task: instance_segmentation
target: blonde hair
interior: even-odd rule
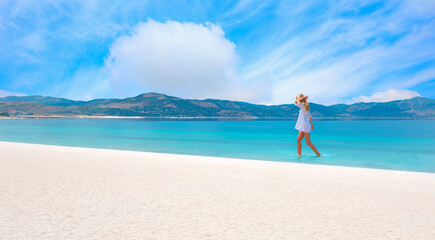
[[[309,111],[309,104],[306,98],[300,101],[300,103],[301,101],[304,105],[307,111]],[[304,95],[302,94],[300,94],[296,96],[296,99],[299,99],[304,97]]]

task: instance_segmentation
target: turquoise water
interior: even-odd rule
[[[9,119],[0,121],[0,141],[4,141],[101,148],[211,156],[321,164],[376,168],[414,171],[435,172],[435,121],[399,120],[343,121],[315,121],[315,129],[312,133],[312,141],[325,157],[317,158],[310,148],[303,141],[302,158],[297,158],[296,141],[298,131],[294,130],[295,121],[156,121],[132,119]]]

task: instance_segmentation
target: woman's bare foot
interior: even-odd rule
[[[298,157],[301,157],[301,155],[298,155]]]
[[[322,157],[322,155],[320,154],[318,154],[317,157]]]

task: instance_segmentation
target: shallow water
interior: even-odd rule
[[[315,128],[311,135],[312,141],[324,156],[319,159],[303,141],[302,157],[297,159],[296,140],[298,132],[294,129],[295,121],[179,121],[154,121],[139,119],[6,119],[0,121],[0,141],[20,142],[29,143],[129,150],[225,157],[321,164],[389,169],[414,171],[435,172],[435,120],[380,120],[358,121],[315,121]]]

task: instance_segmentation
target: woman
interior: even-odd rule
[[[311,115],[309,111],[309,105],[307,101],[308,97],[303,95],[304,94],[300,94],[296,96],[296,100],[295,102],[296,106],[300,107],[301,109],[300,108],[298,119],[296,124],[295,129],[299,131],[297,142],[298,157],[301,157],[302,144],[301,143],[304,137],[305,137],[307,145],[311,147],[311,149],[315,152],[318,157],[321,157],[321,155],[313,144],[311,143],[310,138],[310,133],[314,128],[312,121]]]

